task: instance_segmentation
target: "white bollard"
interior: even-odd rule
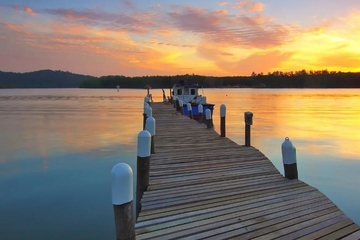
[[[212,128],[212,122],[211,115],[211,111],[210,109],[206,109],[205,112],[206,118],[206,122],[207,128]]]
[[[193,119],[193,115],[191,103],[187,103],[187,108],[189,115],[190,119]]]
[[[147,116],[146,112],[148,107],[150,107],[148,103],[144,102],[143,115],[143,130],[145,130],[145,127]]]
[[[156,122],[154,118],[152,117],[148,117],[146,121],[146,125],[145,130],[146,130],[150,133],[151,137],[151,145],[150,150],[151,148],[151,154],[155,154],[154,147],[154,142],[155,130]]]
[[[180,111],[183,116],[184,113],[183,106],[183,102],[180,98],[179,103]]]
[[[133,216],[133,172],[130,166],[124,163],[118,163],[111,169],[112,181],[111,191],[112,193],[112,200],[115,218],[116,236],[117,239],[135,239],[135,230]]]
[[[199,119],[199,123],[202,123],[203,121],[203,105],[200,103],[198,106]]]
[[[136,213],[136,218],[137,218],[141,210],[141,203],[140,203],[143,193],[146,191],[149,184],[149,175],[150,159],[151,153],[150,155],[151,141],[151,135],[148,131],[144,130],[138,134],[137,155],[137,190],[136,194],[137,198]]]
[[[291,179],[298,179],[297,163],[296,156],[296,149],[288,137],[286,137],[284,142],[282,144],[281,148],[282,152],[282,156],[284,168],[284,174],[286,178]]]

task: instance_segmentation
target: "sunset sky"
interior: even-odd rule
[[[236,1],[212,0],[155,1],[151,0],[75,0],[0,0],[0,71],[25,72],[44,69],[61,70],[97,76],[110,75],[120,75],[133,76],[156,75],[195,74],[218,76],[249,75],[253,72],[266,74],[273,71],[319,70],[326,69],[331,70],[360,72],[360,0],[264,0],[260,1],[240,0]]]

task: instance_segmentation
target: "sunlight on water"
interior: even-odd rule
[[[0,89],[0,176],[2,180],[0,184],[0,239],[23,239],[24,234],[30,239],[77,239],[77,235],[89,239],[114,239],[115,233],[110,192],[110,169],[118,162],[127,162],[134,168],[136,159],[136,147],[137,135],[142,127],[142,113],[145,90],[113,89],[104,90],[74,89],[18,89],[8,90]],[[290,137],[297,150],[299,178],[323,192],[356,222],[360,224],[360,196],[357,189],[360,178],[356,171],[360,168],[360,150],[357,146],[360,136],[360,97],[357,90],[340,89],[205,89],[204,93],[210,103],[216,103],[214,115],[215,130],[219,131],[219,109],[221,104],[227,104],[227,136],[240,145],[244,144],[244,111],[254,112],[254,124],[251,129],[252,145],[259,149],[271,160],[281,173],[283,172],[280,147],[285,137]],[[152,93],[155,101],[161,101],[162,93],[161,89],[153,89]]]

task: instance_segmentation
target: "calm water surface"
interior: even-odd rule
[[[123,89],[118,92],[114,90],[62,89],[30,89],[0,90],[0,239],[49,239],[115,239],[110,187],[110,169],[118,162],[128,162],[133,168],[136,160],[136,145],[137,135],[142,126],[142,102],[146,91]],[[299,178],[323,192],[341,208],[347,215],[360,225],[360,193],[357,186],[360,182],[360,149],[358,145],[360,137],[360,95],[357,90],[340,89],[206,89],[204,93],[209,101],[216,104],[214,115],[215,130],[219,131],[219,106],[225,103],[227,107],[227,136],[239,144],[244,144],[244,128],[243,113],[251,110],[254,114],[254,124],[252,128],[252,145],[261,150],[283,174],[280,146],[285,137],[289,137],[297,149]],[[162,89],[153,89],[152,93],[155,101],[161,101]]]

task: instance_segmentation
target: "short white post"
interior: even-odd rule
[[[151,153],[150,155],[151,141],[151,136],[149,132],[145,130],[143,130],[138,134],[137,157],[137,190],[136,194],[137,196],[136,215],[136,219],[141,211],[141,203],[140,203],[143,193],[146,191],[149,184],[149,175],[150,159]]]
[[[155,129],[156,123],[155,118],[151,117],[148,117],[146,121],[146,125],[145,130],[146,130],[150,133],[151,137],[151,145],[150,150],[151,148],[151,154],[155,154],[154,147],[154,143]]]
[[[203,105],[200,103],[198,106],[199,119],[199,123],[202,123],[203,121]]]
[[[297,161],[296,156],[296,149],[288,137],[286,137],[284,142],[283,142],[281,147],[282,151],[282,156],[284,168],[284,173],[285,177],[291,180],[292,179],[298,179]]]
[[[191,103],[187,103],[187,111],[188,109],[190,119],[193,119],[193,115]]]
[[[116,240],[129,239],[135,239],[135,230],[133,216],[133,174],[132,170],[130,166],[124,163],[118,163],[111,169],[112,181],[111,191],[112,193],[112,200],[114,212],[116,232]]]
[[[226,127],[225,123],[226,111],[226,107],[223,103],[220,107],[220,124],[221,132],[220,136],[223,137],[227,136],[226,135]]]
[[[150,100],[149,96],[145,96],[144,98],[144,102],[149,104]]]
[[[210,109],[206,109],[205,112],[206,118],[206,122],[207,128],[212,128],[212,122],[211,115],[211,111]]]
[[[180,111],[183,116],[184,113],[183,106],[183,102],[180,98],[179,103]]]

